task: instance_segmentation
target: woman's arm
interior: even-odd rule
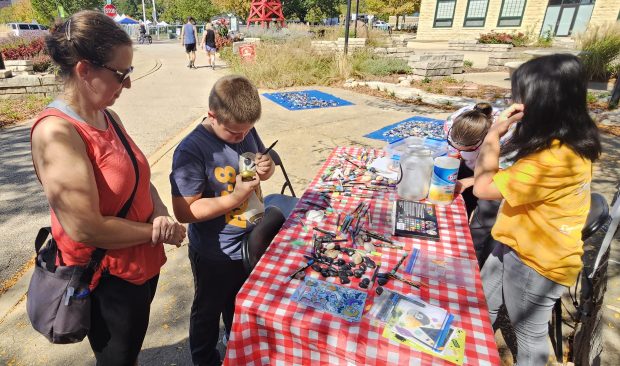
[[[101,215],[99,205],[99,197],[91,163],[88,157],[85,146],[80,136],[70,123],[58,117],[48,117],[39,123],[32,134],[32,154],[35,167],[50,205],[68,236],[74,241],[106,249],[118,249],[132,246],[150,241],[152,236],[152,224],[140,223],[115,217]]]
[[[500,144],[500,139],[508,130],[511,125],[520,120],[523,116],[523,105],[515,104],[503,112],[499,117],[497,122],[493,124],[486,136],[480,149],[480,153],[476,162],[474,173],[474,186],[473,191],[474,195],[481,199],[490,200],[502,199],[503,197],[501,193],[494,183],[493,178],[499,170]]]

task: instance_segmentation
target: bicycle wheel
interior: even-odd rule
[[[148,44],[152,44],[152,36],[149,35],[148,38]]]

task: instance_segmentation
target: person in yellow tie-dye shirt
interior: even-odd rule
[[[592,178],[592,162],[599,158],[601,147],[597,127],[589,116],[586,103],[586,77],[580,61],[572,55],[551,55],[529,61],[516,70],[512,77],[512,94],[516,104],[504,111],[485,137],[475,169],[474,194],[482,199],[504,199],[491,234],[495,241],[493,251],[482,268],[481,275],[492,323],[495,323],[500,305],[505,304],[517,337],[518,350],[517,361],[518,366],[535,365],[546,365],[549,353],[548,340],[548,324],[554,304],[568,286],[573,285],[582,266],[583,243],[580,236],[590,208],[590,185]],[[499,169],[499,156],[510,156],[514,164],[504,170]],[[515,122],[516,127],[510,140],[500,148],[500,139]]]

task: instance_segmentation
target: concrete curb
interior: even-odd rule
[[[34,270],[34,266],[33,266],[21,276],[19,280],[4,293],[0,297],[0,325],[6,317],[25,297],[29,285],[29,281],[32,276]]]
[[[30,279],[34,271],[34,267],[32,267],[21,276],[19,280],[4,293],[0,297],[0,323],[2,323],[9,313],[24,299],[28,289]],[[165,143],[147,158],[151,168],[157,164],[165,155],[171,152],[186,135],[194,129],[197,124],[201,122],[204,117],[204,115],[193,121],[180,132]]]
[[[202,121],[206,114],[204,114],[197,119],[193,121],[177,134],[165,143],[158,149],[148,157],[150,167],[152,167],[168,153],[171,152],[174,147],[188,134]]]

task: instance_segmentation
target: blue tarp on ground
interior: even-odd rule
[[[443,131],[444,120],[440,120],[436,119],[419,116],[415,116],[390,125],[363,136],[368,138],[387,141],[389,143],[411,136],[428,137],[441,140],[445,139],[445,135]]]
[[[262,95],[279,105],[289,110],[300,110],[321,108],[334,107],[353,105],[353,103],[347,101],[336,97],[332,95],[315,90],[306,90],[302,91],[287,92],[271,93],[265,93]]]

